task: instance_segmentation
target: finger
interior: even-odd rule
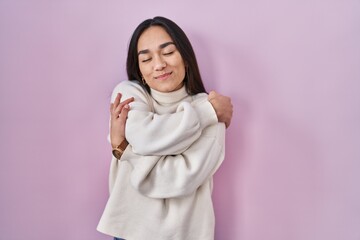
[[[130,102],[134,101],[134,98],[132,97],[130,98],[129,98],[122,102],[113,110],[112,115],[113,118],[116,119],[118,118],[122,111],[124,106],[129,104]],[[127,107],[130,109],[130,106]]]
[[[125,123],[128,115],[129,109],[130,111],[130,107],[127,103],[122,109],[119,116],[121,122]]]
[[[114,104],[112,102],[110,105],[110,113],[112,113],[114,108]]]
[[[131,97],[127,99],[122,102],[122,103],[129,104],[129,103],[134,101],[134,97]]]
[[[117,115],[115,113],[115,105],[116,104],[112,103],[110,105],[110,113],[111,119],[115,118],[116,120]]]
[[[129,104],[130,102],[134,101],[134,98],[132,97],[130,98],[129,98],[120,103],[116,108],[114,112],[118,114],[120,114],[120,113],[125,105]]]
[[[229,120],[226,127],[227,128],[230,126],[231,122],[231,120]]]
[[[120,93],[118,93],[114,101],[114,108],[116,108],[119,104],[121,100],[122,94]]]
[[[112,119],[116,119],[118,117],[119,113],[116,114],[115,110],[114,103],[111,103],[110,106],[110,118]]]
[[[210,91],[209,96],[208,94],[208,99],[209,101],[213,99],[214,97],[215,99],[216,93],[215,91]]]
[[[224,120],[224,123],[226,127],[227,129],[229,125],[229,119],[225,119],[227,120]]]

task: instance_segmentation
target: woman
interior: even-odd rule
[[[144,20],[135,30],[130,41],[127,60],[127,73],[130,81],[123,81],[115,87],[112,97],[110,131],[110,138],[116,157],[113,156],[110,173],[110,196],[97,229],[101,232],[119,238],[130,240],[154,239],[159,240],[206,240],[214,239],[214,215],[211,197],[212,187],[212,176],[224,159],[225,125],[229,126],[232,114],[232,107],[230,99],[213,92],[207,95],[200,75],[194,52],[188,39],[183,31],[172,21],[162,17]],[[120,103],[121,97],[128,99]]]

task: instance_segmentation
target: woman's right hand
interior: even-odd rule
[[[226,126],[226,128],[228,128],[231,122],[233,111],[233,106],[231,102],[231,98],[222,95],[212,90],[209,94],[208,99],[209,101],[212,105],[217,115],[218,121],[220,122],[224,122]]]
[[[129,103],[135,100],[133,99],[135,98],[131,98],[124,100],[126,101],[121,102],[121,97],[122,97],[121,93],[118,93],[117,97],[115,99],[114,103],[111,103],[110,108],[110,113],[111,117],[110,122],[110,139],[112,147],[114,148],[121,144],[121,143],[125,138],[125,126],[128,113],[130,109]]]

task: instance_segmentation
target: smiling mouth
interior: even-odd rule
[[[161,80],[165,79],[171,75],[173,73],[171,72],[167,73],[154,77],[156,78],[154,79],[160,79]]]

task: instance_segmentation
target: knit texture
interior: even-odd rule
[[[224,159],[225,135],[225,125],[218,122],[216,114],[205,93],[189,96],[184,87],[174,92],[164,93],[151,89],[151,94],[147,93],[136,81],[123,81],[115,87],[112,96],[112,103],[119,91],[123,94],[122,100],[132,96],[136,100],[131,104],[126,125],[126,135],[129,145],[120,160],[112,159],[109,179],[110,195],[103,214],[98,225],[97,230],[106,234],[131,240],[213,240],[215,220],[211,196],[212,190],[212,177]]]

